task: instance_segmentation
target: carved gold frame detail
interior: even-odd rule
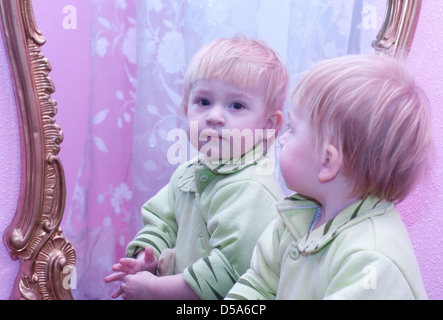
[[[388,0],[387,3],[386,16],[383,24],[375,40],[372,45],[376,51],[382,54],[387,54],[399,59],[406,59],[410,51],[418,22],[422,4],[422,0]]]
[[[40,48],[44,45],[45,41],[35,22],[31,0],[0,0],[1,26],[5,47],[9,58],[12,81],[16,98],[16,104],[19,121],[21,145],[21,182],[19,199],[15,216],[3,236],[4,243],[12,258],[19,261],[20,265],[10,299],[33,299],[42,300],[63,299],[68,300],[73,299],[69,284],[70,275],[74,269],[76,258],[74,248],[63,236],[60,224],[62,220],[66,195],[63,169],[58,155],[63,135],[54,118],[57,111],[57,104],[51,97],[55,90],[49,75],[51,67],[48,61],[42,54]],[[373,45],[376,51],[400,58],[406,58],[410,49],[418,21],[422,0],[388,0],[386,19]]]
[[[71,244],[65,240],[59,227],[62,220],[65,200],[65,185],[63,169],[58,155],[63,137],[62,132],[55,122],[54,117],[57,111],[57,104],[50,96],[55,90],[52,80],[48,77],[51,67],[48,61],[41,53],[40,47],[46,42],[35,23],[31,0],[0,0],[1,21],[4,43],[9,58],[11,75],[14,90],[19,121],[21,145],[21,184],[17,210],[12,222],[3,235],[4,242],[12,258],[20,261],[19,271],[10,298],[15,299],[49,300],[56,299],[72,299],[69,283],[70,274],[75,264],[75,252]]]

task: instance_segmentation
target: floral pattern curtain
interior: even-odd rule
[[[111,266],[124,256],[125,246],[141,226],[140,206],[166,184],[178,164],[168,162],[166,154],[174,142],[167,139],[171,130],[184,128],[185,118],[180,106],[183,89],[183,77],[188,61],[202,45],[219,37],[242,35],[262,39],[279,52],[291,73],[293,86],[297,79],[297,75],[318,61],[347,54],[373,52],[369,45],[375,37],[377,10],[374,0],[318,0],[312,1],[274,0],[93,0],[91,28],[93,78],[91,86],[89,132],[71,206],[66,214],[63,228],[67,238],[71,240],[77,252],[76,276],[73,293],[77,299],[109,299],[115,287],[104,283],[103,278],[111,272]]]
[[[91,91],[89,107],[89,122],[87,138],[74,192],[71,207],[66,210],[63,229],[66,236],[73,244],[77,255],[76,272],[71,280],[72,291],[76,299],[110,299],[109,292],[112,288],[104,283],[103,279],[117,259],[124,256],[124,249],[129,237],[129,222],[132,212],[132,139],[134,131],[134,116],[136,101],[137,74],[136,27],[136,7],[134,1],[118,0],[92,0],[91,11]]]

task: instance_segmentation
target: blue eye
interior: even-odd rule
[[[238,110],[240,110],[244,108],[244,105],[240,103],[239,103],[235,102],[237,103],[232,103],[230,107],[233,109]]]
[[[210,101],[206,99],[200,99],[199,101],[198,99],[198,104],[201,106],[210,106]]]

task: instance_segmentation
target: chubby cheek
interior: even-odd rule
[[[287,149],[283,148],[282,149],[279,159],[279,165],[281,173],[288,187],[289,187],[290,182],[292,177],[293,163],[294,159],[291,159],[290,155],[288,154]]]
[[[200,130],[204,126],[196,121],[192,121],[187,123],[186,133],[190,145],[198,151],[206,155],[210,155],[215,158],[219,152],[220,142],[218,138],[217,131],[210,129],[206,129]]]
[[[198,122],[194,121],[188,121],[187,124],[186,128],[186,132],[188,140],[193,147],[198,150],[200,149],[199,143],[200,144],[198,137],[199,137],[198,126]]]

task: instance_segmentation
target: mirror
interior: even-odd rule
[[[58,155],[63,136],[54,119],[57,109],[57,104],[51,97],[55,89],[49,76],[51,66],[40,50],[45,41],[36,24],[31,0],[0,0],[1,20],[3,43],[9,62],[12,86],[14,90],[20,137],[21,175],[17,209],[13,219],[3,235],[3,241],[11,257],[20,263],[18,272],[10,299],[74,299],[69,286],[70,273],[74,268],[76,261],[76,253],[72,245],[63,236],[60,226],[63,216],[66,193],[63,168]],[[378,52],[406,59],[412,42],[421,7],[421,1],[387,0],[386,5],[386,17],[382,27],[372,46]]]
[[[65,240],[59,227],[63,215],[65,196],[64,173],[58,155],[63,136],[61,131],[54,121],[54,117],[57,111],[57,103],[50,98],[55,88],[48,75],[51,70],[50,64],[40,52],[40,48],[45,42],[34,21],[32,2],[19,0],[2,0],[0,4],[1,16],[2,36],[9,61],[11,80],[15,95],[15,100],[20,131],[21,175],[20,188],[16,213],[10,225],[3,234],[3,240],[12,258],[19,260],[20,264],[16,280],[10,298],[15,299],[43,300],[56,299],[73,299],[67,279],[75,264],[75,253],[70,243]]]

